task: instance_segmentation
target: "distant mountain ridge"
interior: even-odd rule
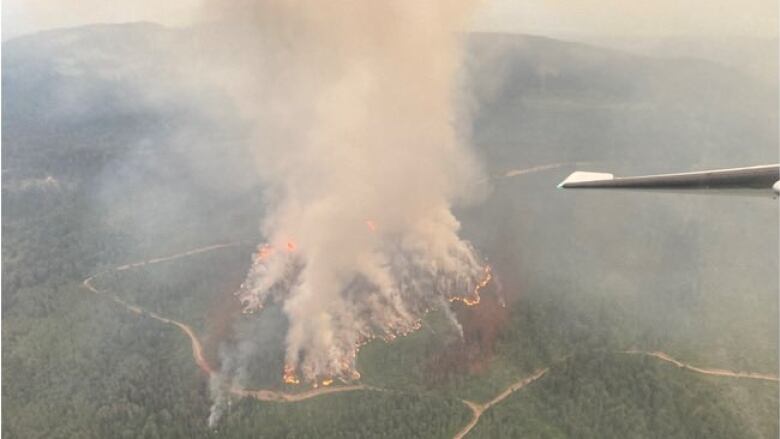
[[[468,423],[469,411],[458,398],[489,397],[537,367],[551,367],[545,377],[488,411],[473,434],[478,437],[514,436],[651,437],[777,437],[777,387],[730,379],[716,382],[654,359],[620,354],[628,350],[664,351],[683,362],[702,366],[777,374],[778,207],[774,200],[666,195],[559,191],[554,185],[578,166],[621,173],[649,173],[777,161],[777,89],[733,68],[702,60],[654,58],[540,37],[475,33],[468,37],[462,96],[472,126],[461,127],[487,172],[480,184],[491,187],[483,203],[455,212],[465,237],[489,259],[505,297],[500,315],[483,304],[463,326],[477,348],[451,352],[432,326],[391,344],[375,343],[362,348],[359,363],[364,379],[400,391],[332,396],[297,405],[275,405],[248,400],[236,401],[217,431],[208,429],[209,385],[193,363],[189,342],[176,330],[126,311],[84,290],[83,280],[100,272],[110,293],[167,317],[169,311],[196,326],[208,318],[197,305],[228,301],[250,263],[250,249],[160,263],[112,274],[109,268],[217,243],[256,241],[264,204],[239,114],[217,88],[178,82],[179,45],[191,40],[190,33],[149,24],[91,26],[45,32],[3,42],[3,249],[3,435],[11,437],[399,437],[447,437]],[[460,359],[483,355],[485,364],[473,374]],[[195,300],[183,307],[181,297]]]
[[[730,95],[738,96],[744,106],[741,111],[759,112],[754,103],[770,108],[777,89],[763,84],[757,84],[746,74],[715,62],[697,59],[667,59],[648,57],[576,42],[567,42],[539,36],[491,33],[468,34],[466,48],[469,85],[482,110],[493,108],[514,115],[520,104],[513,98],[531,99],[534,94],[558,95],[570,102],[573,97],[589,102],[616,105],[651,100],[660,105],[682,105],[691,101],[717,103]],[[187,42],[189,31],[168,28],[151,23],[93,25],[67,29],[52,30],[15,38],[3,43],[4,119],[10,122],[34,115],[36,120],[79,118],[89,100],[106,107],[103,112],[146,111],[148,105],[176,105],[176,97],[154,96],[138,91],[174,75],[178,46]],[[13,138],[18,138],[14,123],[8,123]]]

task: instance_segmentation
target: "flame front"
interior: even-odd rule
[[[283,383],[291,385],[295,385],[300,383],[300,379],[297,376],[294,367],[289,365],[285,365],[283,375]]]
[[[474,306],[479,304],[481,299],[480,291],[488,285],[491,281],[493,277],[492,272],[492,268],[487,264],[484,269],[484,274],[482,278],[476,285],[470,296],[471,297],[462,296],[454,296],[450,298],[450,302],[460,302],[467,306]]]
[[[208,52],[222,55],[215,71],[207,75],[231,102],[243,129],[239,152],[251,157],[257,176],[245,180],[263,191],[260,231],[274,251],[259,249],[237,295],[245,313],[260,312],[266,307],[284,314],[286,326],[282,377],[285,383],[322,383],[323,379],[347,382],[359,379],[354,358],[361,343],[374,339],[392,340],[417,330],[427,311],[440,309],[452,315],[449,298],[463,295],[474,304],[485,268],[472,245],[459,236],[461,225],[452,210],[478,200],[480,191],[471,182],[481,180],[482,167],[460,127],[468,125],[462,103],[462,29],[468,27],[477,0],[417,2],[413,1],[345,1],[324,3],[316,0],[248,1],[238,2],[206,0],[215,31],[207,41]],[[247,325],[247,331],[235,331],[236,343],[266,341],[260,325]],[[236,371],[252,359],[237,348]]]
[[[467,306],[479,305],[481,291],[491,282],[493,275],[490,266],[484,265],[471,269],[477,262],[472,256],[470,247],[464,247],[463,272],[450,262],[455,268],[446,268],[446,264],[434,262],[427,266],[420,264],[421,259],[414,254],[397,253],[388,255],[373,255],[381,271],[363,271],[359,265],[353,281],[347,284],[336,302],[322,302],[323,309],[305,317],[311,320],[320,320],[333,323],[352,322],[338,331],[329,331],[316,338],[324,343],[320,351],[314,352],[312,347],[289,349],[282,376],[284,384],[292,385],[307,382],[315,386],[329,386],[337,379],[344,383],[357,381],[361,376],[356,369],[356,356],[361,347],[376,338],[389,342],[421,329],[424,315],[449,303],[460,302]],[[266,304],[276,302],[286,307],[302,284],[301,276],[308,263],[295,240],[287,239],[280,242],[260,245],[254,255],[252,269],[237,294],[246,315],[262,310]],[[385,238],[378,231],[373,221],[365,221],[366,227],[380,239]],[[453,291],[466,291],[462,296]],[[293,336],[288,332],[288,341]],[[280,252],[277,248],[287,249]]]
[[[259,250],[256,254],[256,259],[260,262],[264,262],[268,260],[274,252],[274,248],[267,244],[265,244],[261,246]]]

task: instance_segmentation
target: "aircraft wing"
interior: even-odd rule
[[[773,164],[739,168],[711,170],[695,172],[624,177],[617,177],[609,173],[583,172],[574,172],[558,185],[558,188],[569,189],[614,189],[683,192],[699,191],[731,193],[739,193],[748,195],[771,196],[777,197],[780,193],[780,165]]]

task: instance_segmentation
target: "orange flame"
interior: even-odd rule
[[[449,299],[450,302],[460,301],[462,303],[467,306],[471,306],[478,305],[481,299],[480,291],[489,284],[493,277],[492,272],[492,268],[489,266],[485,266],[484,271],[484,275],[481,281],[478,282],[470,296],[472,297],[464,297],[456,296]]]
[[[295,242],[293,241],[288,241],[287,244],[287,249],[289,252],[293,252],[296,250],[297,246]]]
[[[299,379],[296,375],[294,367],[290,365],[285,365],[284,368],[283,379],[283,383],[293,385],[301,383]]]
[[[366,220],[365,223],[368,228],[371,232],[376,232],[377,228],[377,227],[376,223],[372,220]]]
[[[268,244],[266,244],[261,247],[256,256],[256,257],[259,261],[264,262],[268,260],[274,252],[274,248]]]
[[[361,374],[354,367],[354,361],[361,347],[367,344],[372,340],[378,338],[390,343],[398,337],[406,336],[422,328],[422,320],[418,320],[407,328],[399,328],[382,336],[362,335],[348,358],[344,358],[340,363],[341,371],[337,376],[342,382],[357,381],[361,379]],[[449,298],[450,303],[458,301],[467,306],[474,306],[479,304],[481,299],[480,292],[493,280],[492,267],[485,265],[483,272],[483,276],[476,284],[468,297],[456,296]],[[296,368],[289,364],[284,366],[283,375],[283,382],[288,385],[295,385],[300,384],[301,380],[296,373]],[[334,382],[333,376],[321,380],[313,379],[311,385],[315,388],[331,386]],[[263,246],[257,256],[261,258],[275,250],[269,246]],[[370,231],[376,231],[376,226],[373,221],[367,220],[366,224]],[[297,248],[294,241],[288,241],[287,250],[291,252]]]

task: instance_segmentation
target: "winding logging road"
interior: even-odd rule
[[[697,373],[712,376],[759,380],[764,381],[776,382],[780,381],[777,376],[751,372],[736,372],[731,370],[703,368],[684,363],[672,357],[667,353],[659,351],[650,352],[635,350],[629,350],[621,353],[635,355],[644,355],[658,359],[662,361],[670,363],[680,368]],[[475,427],[483,413],[490,408],[505,399],[513,393],[538,380],[547,374],[549,368],[537,369],[533,374],[514,383],[490,401],[482,405],[473,401],[463,400],[461,401],[472,410],[472,420],[460,431],[455,435],[454,439],[462,439]]]
[[[204,355],[202,344],[192,327],[182,322],[162,316],[156,313],[127,302],[116,295],[96,288],[92,283],[95,278],[106,273],[122,271],[196,255],[219,249],[242,246],[244,242],[235,242],[201,247],[164,257],[155,258],[119,266],[86,278],[83,282],[83,286],[94,294],[106,297],[138,316],[145,315],[163,323],[175,326],[190,339],[193,358],[198,367],[210,377],[217,373],[209,364]],[[323,395],[355,391],[387,391],[385,389],[359,384],[327,387],[321,387],[297,393],[288,393],[264,389],[246,389],[232,386],[230,393],[238,397],[249,397],[263,401],[290,403],[299,402]],[[472,420],[455,435],[453,439],[462,439],[477,425],[483,413],[521,389],[545,376],[550,368],[542,368],[510,385],[490,401],[482,404],[468,400],[461,400],[472,412]],[[697,367],[680,361],[661,351],[649,352],[635,350],[623,351],[624,354],[645,355],[670,363],[682,369],[701,374],[722,377],[749,379],[778,382],[778,377],[773,375],[749,372],[739,372],[722,369],[712,369]],[[555,164],[532,171],[542,170],[560,166]]]
[[[776,382],[780,381],[778,377],[773,375],[751,372],[737,372],[725,369],[709,368],[703,368],[694,366],[680,361],[661,351],[649,352],[633,350],[625,351],[626,354],[643,355],[647,355],[672,364],[680,368],[701,374],[722,377],[740,378]]]
[[[454,436],[454,439],[461,439],[467,435],[477,424],[480,418],[485,411],[504,400],[513,393],[520,390],[529,384],[543,377],[549,370],[549,368],[543,368],[536,371],[531,375],[520,380],[512,384],[491,400],[484,404],[480,404],[469,400],[460,400],[471,409],[473,415],[470,422]]]
[[[190,338],[193,358],[198,367],[210,377],[218,372],[213,369],[205,358],[202,344],[192,327],[182,322],[162,316],[158,314],[127,302],[116,295],[98,289],[92,283],[95,277],[114,271],[122,271],[200,254],[219,249],[241,246],[242,242],[236,242],[202,247],[178,253],[173,255],[146,260],[119,266],[105,272],[89,277],[83,281],[83,286],[93,293],[107,297],[116,303],[124,307],[129,311],[138,315],[146,315],[160,322],[175,326]],[[238,387],[231,387],[230,393],[239,397],[251,397],[257,400],[279,402],[297,402],[328,394],[361,390],[382,390],[361,384],[349,385],[317,388],[297,393],[288,393],[264,389],[246,389]]]

